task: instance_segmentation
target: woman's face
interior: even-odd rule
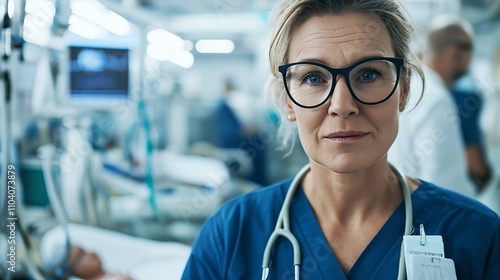
[[[398,129],[398,113],[405,96],[402,89],[406,88],[401,81],[391,98],[381,104],[373,105],[365,105],[358,102],[353,98],[347,86],[343,76],[339,76],[331,99],[319,107],[308,109],[299,107],[288,99],[288,112],[297,122],[301,142],[311,161],[339,173],[351,173],[361,171],[383,158],[396,137]],[[358,13],[344,13],[339,15],[328,15],[314,16],[308,19],[296,28],[292,35],[288,58],[288,63],[303,61],[315,61],[334,68],[344,68],[364,58],[371,57],[395,57],[388,30],[382,21],[375,16]]]

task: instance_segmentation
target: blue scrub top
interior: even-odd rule
[[[195,242],[182,279],[261,279],[263,253],[268,239],[275,227],[276,222],[291,180],[287,180],[236,198],[222,206],[205,224]],[[424,224],[427,235],[442,235],[444,243],[445,257],[454,259],[458,280],[489,279],[500,279],[500,219],[494,212],[478,202],[454,192],[423,182],[412,195],[414,227],[418,232],[419,225]],[[404,203],[399,206],[371,242],[365,249],[348,274],[344,274],[319,226],[312,209],[302,189],[298,188],[290,208],[290,216],[291,230],[300,244],[302,255],[301,279],[385,279],[397,279],[398,267],[405,218]],[[272,255],[269,279],[294,279],[293,256],[292,246],[286,239],[280,239],[275,245]]]

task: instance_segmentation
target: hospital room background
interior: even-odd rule
[[[294,175],[308,159],[298,144],[287,156],[277,149],[279,141],[276,137],[279,119],[271,100],[264,98],[269,73],[266,48],[272,10],[278,0],[98,0],[0,0],[0,12],[2,16],[0,80],[0,168],[1,184],[0,279],[44,279],[41,273],[47,260],[60,258],[58,249],[68,241],[98,254],[105,269],[126,273],[136,279],[179,279],[190,252],[190,247],[205,220],[227,200]],[[475,41],[470,71],[463,83],[482,99],[479,123],[488,162],[493,172],[487,187],[476,198],[500,214],[500,49],[500,1],[482,0],[401,0],[416,28],[414,49],[421,50],[423,25],[433,16],[448,13],[462,15],[474,27]]]

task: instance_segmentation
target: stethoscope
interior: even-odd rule
[[[290,226],[289,209],[294,193],[305,175],[310,169],[310,165],[306,164],[298,173],[293,180],[288,190],[274,230],[269,238],[264,252],[262,268],[263,268],[262,276],[262,280],[266,280],[269,275],[269,268],[272,249],[277,239],[281,236],[289,240],[293,246],[294,258],[294,262],[295,280],[300,280],[301,251],[298,241],[291,231]],[[405,228],[404,235],[410,235],[413,230],[412,205],[409,187],[405,178],[393,165],[389,164],[396,175],[400,183],[402,188],[405,207]],[[403,247],[401,247],[398,275],[398,280],[406,279],[406,268]]]

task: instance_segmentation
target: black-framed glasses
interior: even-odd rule
[[[362,104],[371,105],[382,103],[391,97],[397,87],[400,75],[400,71],[405,62],[403,58],[385,57],[372,57],[357,62],[345,68],[335,69],[316,62],[297,62],[279,66],[279,72],[282,73],[284,85],[288,95],[295,104],[304,108],[314,108],[322,105],[330,98],[333,93],[337,80],[337,75],[343,75],[347,85],[353,97]]]

